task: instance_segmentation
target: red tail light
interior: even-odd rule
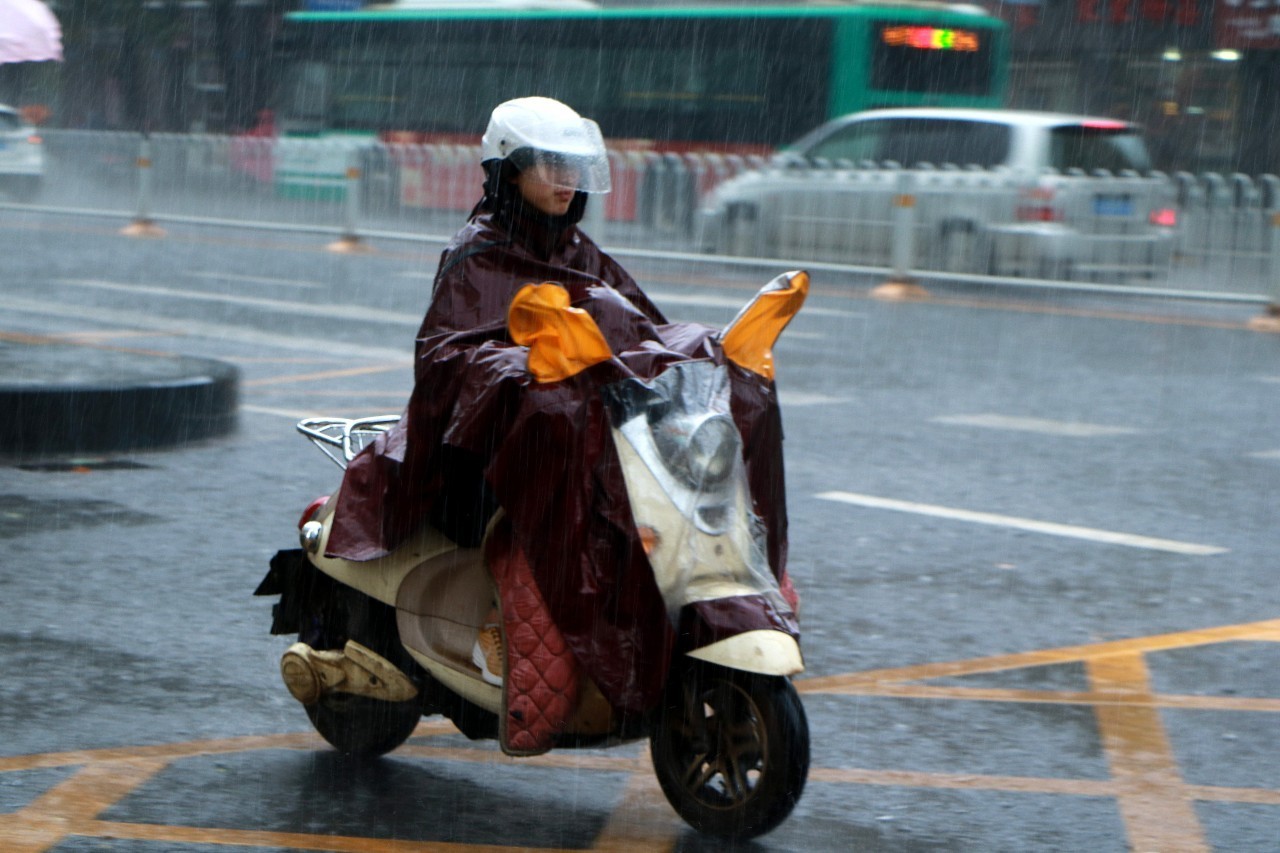
[[[1169,208],[1162,208],[1151,211],[1149,218],[1149,223],[1156,226],[1169,227],[1175,227],[1177,224],[1177,210]]]
[[[301,529],[308,521],[312,520],[313,516],[328,502],[329,496],[325,495],[317,498],[310,503],[304,511],[298,523],[298,528]]]
[[[1024,206],[1017,207],[1016,216],[1019,221],[1030,222],[1055,222],[1062,221],[1063,217],[1061,211],[1051,206]]]
[[[35,145],[38,145],[42,143],[42,137],[37,134],[30,134],[27,139],[28,143]]]
[[[1062,221],[1063,215],[1062,210],[1053,204],[1055,192],[1052,188],[1035,187],[1021,190],[1020,195],[1020,201],[1015,212],[1016,220],[1026,222],[1055,222]]]

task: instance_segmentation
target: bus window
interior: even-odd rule
[[[331,120],[330,81],[329,68],[326,63],[317,61],[305,61],[290,64],[281,85],[278,111],[289,118],[291,123],[299,128],[317,129],[327,127]]]

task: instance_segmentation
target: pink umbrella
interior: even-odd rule
[[[60,24],[48,7],[38,0],[0,0],[0,63],[33,61],[62,60],[63,56]]]

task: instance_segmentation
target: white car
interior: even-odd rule
[[[24,121],[18,111],[10,107],[0,105],[0,190],[9,198],[21,201],[31,201],[38,193],[44,176],[44,155],[41,139],[36,130]]]
[[[914,267],[924,269],[1053,277],[1121,278],[1159,275],[1169,263],[1175,220],[1173,183],[1154,172],[1138,125],[1096,117],[1041,112],[947,108],[904,108],[868,111],[839,118],[816,129],[776,156],[765,169],[741,174],[719,185],[704,199],[699,216],[699,237],[704,251],[879,265],[890,264],[896,210],[908,196],[914,225]]]

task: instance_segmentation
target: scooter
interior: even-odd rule
[[[410,737],[423,715],[444,714],[468,737],[504,739],[510,671],[495,685],[472,655],[478,635],[498,602],[488,543],[464,549],[428,525],[383,559],[356,562],[325,556],[336,500],[324,497],[308,506],[299,523],[301,548],[278,552],[255,594],[277,596],[272,633],[299,637],[280,660],[281,677],[321,735],[340,752],[369,757],[390,752]],[[555,747],[610,745],[648,737],[654,770],[670,804],[695,830],[737,840],[770,832],[788,816],[802,793],[809,767],[809,731],[804,709],[789,677],[804,670],[797,633],[781,625],[731,634],[704,632],[702,644],[676,644],[661,701],[645,714],[618,714],[584,675],[568,694],[575,701],[555,739]],[[727,365],[697,359],[674,363],[649,382],[630,378],[601,387],[632,513],[672,627],[693,610],[725,601],[766,601],[779,612],[791,613],[765,555],[761,521],[753,514],[738,429],[730,413]],[[772,345],[808,294],[807,274],[787,273],[765,286],[716,339],[728,360],[772,380]],[[529,344],[529,370],[565,361],[564,340],[538,325],[563,323],[568,300],[545,285],[531,285],[518,295],[511,314],[513,340]],[[303,420],[297,429],[342,467],[398,420],[394,415],[358,419],[320,418]],[[494,540],[503,528],[500,509],[487,534]],[[601,336],[588,343],[607,356],[609,347]]]

